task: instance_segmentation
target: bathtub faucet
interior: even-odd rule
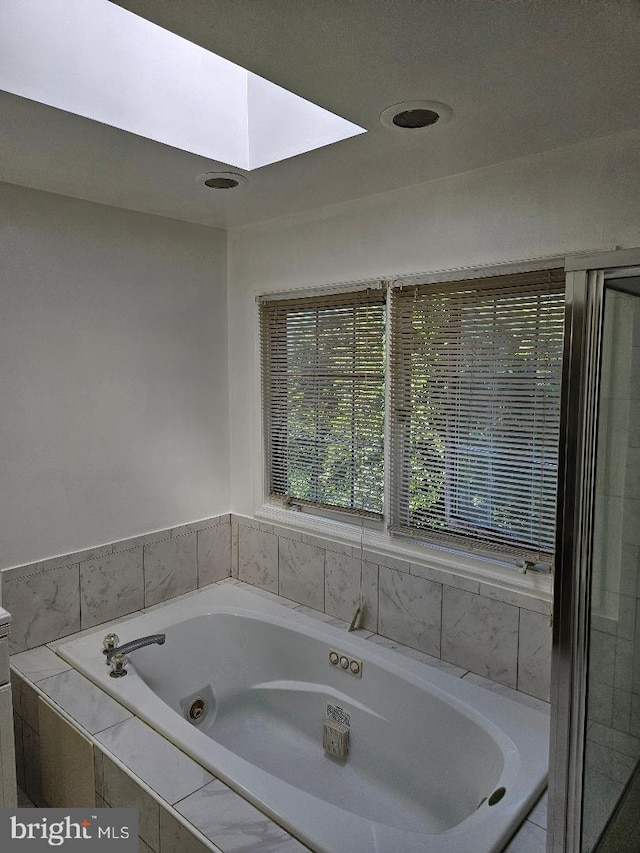
[[[360,628],[360,624],[362,619],[365,603],[363,595],[360,595],[358,601],[356,609],[354,615],[348,628],[348,631],[351,632]]]
[[[164,644],[166,638],[166,634],[155,634],[133,640],[121,646],[117,646],[106,651],[106,660],[109,665],[113,656],[117,653],[124,655],[137,650],[151,644]]]

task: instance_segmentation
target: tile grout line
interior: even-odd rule
[[[200,589],[200,531],[196,531],[196,547],[195,551],[196,569],[196,589]]]
[[[207,844],[220,851],[220,849],[216,844],[201,833],[194,825],[187,822],[185,818],[175,809],[174,805],[163,799],[159,793],[140,777],[130,768],[114,753],[110,751],[108,747],[99,742],[93,746],[100,751],[125,775],[144,792],[152,798],[158,805],[160,810],[164,810],[168,813],[197,838],[201,838],[205,840]],[[162,851],[162,843],[160,839],[160,848]],[[159,838],[160,836],[160,826],[159,828]]]
[[[441,584],[441,595],[440,618],[440,634],[439,653],[438,658],[443,661],[442,652],[444,629],[444,603],[445,591],[444,584]]]
[[[521,639],[520,635],[521,623],[521,608],[518,606],[517,625],[517,634],[515,670],[515,688],[517,691],[520,680],[520,645]]]
[[[79,627],[81,631],[83,629],[82,618],[83,614],[82,601],[82,584],[81,580],[82,576],[80,565],[80,562],[78,565],[78,605]]]
[[[326,613],[327,601],[327,553],[325,550],[324,559],[324,568],[322,588],[323,588],[324,607],[323,612]]]

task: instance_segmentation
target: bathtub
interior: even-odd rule
[[[59,655],[312,849],[330,853],[498,853],[545,788],[548,756],[548,717],[542,713],[254,594],[239,586],[225,582],[123,622],[116,630],[122,643],[151,633],[166,632],[166,644],[146,647],[131,654],[127,677],[111,679],[102,650],[103,628],[57,647]],[[326,721],[329,745],[341,747],[348,732],[349,756],[338,758],[322,749]]]

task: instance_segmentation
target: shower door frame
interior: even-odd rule
[[[586,256],[568,257],[565,262],[566,280],[565,328],[556,531],[551,689],[551,725],[549,771],[549,808],[547,842],[547,853],[579,853],[582,827],[582,793],[588,652],[588,622],[589,618],[596,451],[605,280],[640,274],[640,249],[625,249]]]

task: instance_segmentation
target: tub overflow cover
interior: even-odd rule
[[[506,787],[500,787],[492,793],[488,799],[488,805],[492,806],[498,803],[503,797],[506,792]]]

